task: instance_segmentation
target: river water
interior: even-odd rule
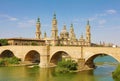
[[[102,57],[97,57],[94,61],[97,67],[96,69],[88,71],[84,71],[76,73],[68,73],[62,74],[56,73],[54,72],[54,68],[47,69],[35,68],[31,68],[26,66],[25,68],[25,66],[15,67],[0,67],[0,81],[114,81],[112,77],[112,73],[116,67],[118,63],[117,62],[116,60],[109,56],[106,56]]]

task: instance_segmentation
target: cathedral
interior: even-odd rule
[[[62,30],[61,31],[59,36],[58,34],[58,30],[57,23],[56,14],[54,14],[52,21],[52,22],[51,37],[49,38],[48,39],[45,31],[43,39],[41,36],[42,36],[41,33],[41,29],[40,31],[41,25],[39,17],[36,24],[36,39],[38,39],[45,40],[45,44],[47,45],[58,46],[91,46],[91,37],[90,26],[89,21],[87,21],[86,32],[86,38],[85,40],[82,34],[81,37],[78,39],[77,39],[74,31],[74,27],[73,24],[71,24],[69,32],[67,31],[66,26],[67,25],[64,25]]]
[[[40,20],[38,17],[36,24],[36,29],[35,36],[37,37],[33,38],[28,38],[30,39],[26,38],[11,38],[7,39],[10,46],[11,45],[40,45],[45,46],[43,45],[58,46],[91,46],[91,37],[90,26],[89,21],[87,21],[86,30],[86,37],[84,38],[82,34],[81,37],[77,39],[74,31],[74,27],[73,24],[71,24],[69,32],[67,31],[66,26],[67,25],[64,25],[62,30],[61,31],[59,35],[58,33],[58,29],[56,15],[55,13],[53,16],[52,22],[51,37],[47,37],[46,31],[44,34],[44,37],[42,37],[41,26]]]

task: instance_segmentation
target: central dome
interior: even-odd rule
[[[63,38],[68,38],[69,37],[69,33],[67,31],[66,26],[65,24],[60,34],[60,37]]]

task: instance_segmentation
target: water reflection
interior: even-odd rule
[[[95,81],[95,78],[93,76],[93,70],[89,71],[87,71],[79,72],[76,77],[75,81]],[[78,79],[78,77],[79,77],[79,78]]]
[[[0,81],[94,81],[93,72],[94,71],[89,71],[74,73],[68,73],[64,74],[56,73],[54,72],[54,68],[50,69],[44,69],[36,68],[20,67],[0,67]]]
[[[0,81],[114,81],[112,77],[112,71],[115,69],[116,65],[114,64],[98,63],[97,68],[95,70],[85,71],[74,73],[64,73],[66,74],[55,73],[55,72],[54,68],[44,69],[38,68],[22,67],[0,67]],[[120,81],[120,80],[116,79],[115,81]]]
[[[93,71],[92,70],[90,71],[86,71],[75,73],[64,73],[66,74],[56,73],[54,69],[55,68],[50,68],[52,69],[39,69],[39,73],[36,74],[38,75],[31,75],[29,71],[28,69],[28,71],[26,70],[28,73],[27,77],[28,76],[33,76],[34,77],[34,81],[95,81],[93,75]],[[31,69],[32,73],[34,70],[35,73],[34,69],[33,71]]]
[[[111,66],[106,68],[102,67],[97,67],[99,68],[94,70],[88,71],[84,71],[76,73],[67,73],[63,74],[57,73],[54,72],[54,68],[50,69],[44,69],[36,68],[20,67],[0,67],[0,81],[106,81],[104,80],[109,81],[115,81],[112,79],[111,72],[112,71],[108,71],[113,69],[113,66]]]

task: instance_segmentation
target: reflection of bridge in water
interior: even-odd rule
[[[57,63],[63,56],[66,57],[67,57],[76,61],[82,66],[82,65],[86,65],[90,67],[93,67],[94,65],[93,60],[98,56],[104,54],[111,56],[117,60],[119,63],[120,61],[120,48],[104,47],[83,47],[67,46],[1,46],[0,49],[0,58],[8,57],[12,57],[15,56],[21,59],[23,61],[21,62],[27,61],[31,62],[32,64],[32,62],[39,63],[40,67],[48,67],[52,64],[57,64]]]

